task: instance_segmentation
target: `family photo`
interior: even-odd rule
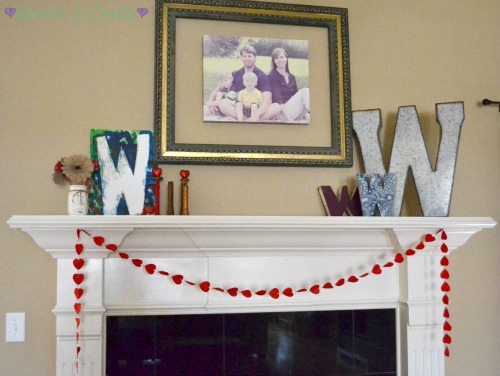
[[[310,109],[308,44],[307,40],[291,40],[229,36],[212,36],[204,35],[203,40],[203,121],[208,122],[242,122],[265,123],[310,124]]]

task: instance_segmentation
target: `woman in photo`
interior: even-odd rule
[[[275,120],[282,121],[288,123],[309,123],[310,115],[310,109],[309,88],[304,88],[298,90],[296,79],[294,75],[290,72],[288,64],[288,55],[283,48],[276,48],[272,51],[271,58],[272,69],[268,77],[271,87],[273,106],[279,105],[280,111],[276,116]]]

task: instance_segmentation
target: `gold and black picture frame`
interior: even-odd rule
[[[263,165],[278,166],[352,167],[352,128],[350,86],[348,19],[347,9],[341,8],[236,0],[157,0],[156,5],[155,162],[169,164]],[[231,70],[234,80],[238,79],[237,71],[245,69],[244,50],[253,55],[255,65],[265,76],[258,75],[262,84],[276,66],[273,53],[277,46],[283,51],[293,47],[278,45],[295,40],[307,43],[307,57],[287,52],[287,80],[293,76],[307,75],[307,105],[301,115],[306,121],[279,121],[279,116],[267,118],[264,114],[256,121],[239,121],[220,104],[220,118],[206,122],[207,100],[212,86],[217,87],[216,71]],[[216,40],[219,36],[227,42],[231,37],[231,46],[224,45],[207,58],[204,40]],[[270,101],[269,108],[277,109],[281,105],[274,94],[275,102]],[[259,45],[259,41],[273,41],[274,45]],[[227,96],[235,106],[239,99]],[[300,59],[307,59],[307,65],[300,65]],[[267,89],[262,88],[265,103]],[[250,50],[243,48],[243,44],[252,46]]]

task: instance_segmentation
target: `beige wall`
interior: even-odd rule
[[[133,129],[153,129],[154,21],[152,0],[39,1],[25,0],[21,2],[0,0],[0,103],[1,149],[0,245],[0,376],[54,375],[55,371],[55,320],[51,310],[55,304],[55,261],[37,247],[25,233],[9,229],[5,223],[12,214],[65,214],[66,189],[52,184],[51,171],[56,159],[75,153],[87,153],[90,128]],[[497,194],[500,183],[500,115],[497,109],[481,107],[478,102],[484,98],[500,100],[499,2],[495,0],[398,1],[394,0],[313,0],[315,5],[348,7],[349,11],[353,110],[379,108],[383,111],[385,149],[389,148],[398,106],[416,104],[432,157],[436,154],[439,132],[435,122],[434,103],[460,100],[465,102],[465,124],[462,132],[450,216],[489,216],[498,221],[500,205]],[[193,214],[238,215],[324,215],[316,187],[326,184],[336,187],[351,183],[354,175],[363,168],[357,155],[352,169],[191,166],[190,209]],[[499,310],[498,276],[500,228],[476,234],[461,250],[451,256],[451,318],[454,340],[446,367],[448,375],[500,375],[499,348]],[[71,20],[79,6],[87,11],[92,4],[108,9],[148,7],[150,14],[132,21],[92,21],[85,11],[81,20]],[[33,10],[66,9],[64,21],[10,19],[2,12],[5,7],[20,7],[21,3]],[[26,312],[26,343],[5,343],[5,312]],[[165,166],[165,179],[178,181],[179,166]],[[407,215],[420,215],[414,199],[409,198],[410,206],[405,209]],[[415,196],[414,188],[409,188],[408,196]]]

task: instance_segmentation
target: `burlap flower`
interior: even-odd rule
[[[60,159],[54,167],[53,180],[56,184],[63,184],[68,182],[72,185],[86,185],[88,182],[94,169],[94,163],[90,159],[90,158],[84,155],[74,155]]]

